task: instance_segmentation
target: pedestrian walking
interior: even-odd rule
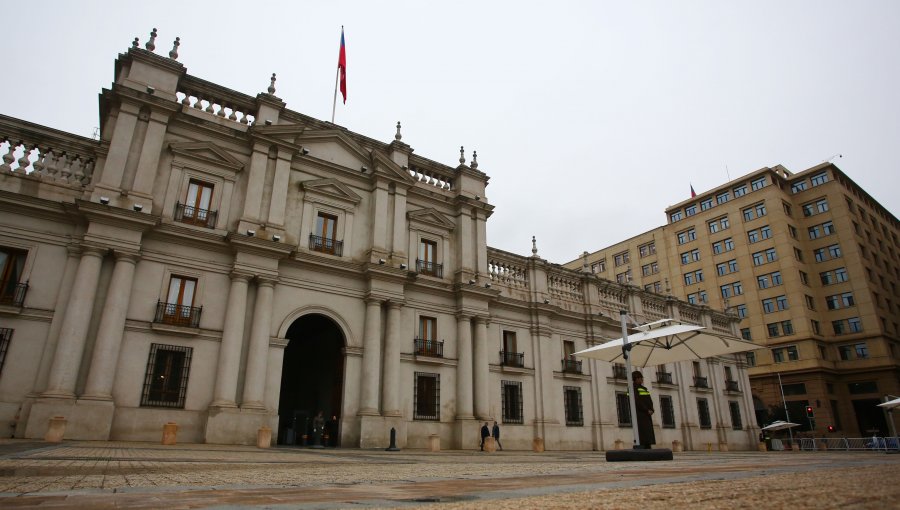
[[[653,427],[652,416],[654,412],[653,403],[648,389],[643,386],[643,374],[639,371],[632,371],[632,377],[635,394],[635,402],[637,418],[639,441],[640,446],[646,449],[650,449],[655,442],[655,436]]]
[[[502,445],[500,441],[500,429],[498,423],[494,421],[491,434],[494,439],[498,447],[501,452],[503,450]]]
[[[481,451],[485,450],[484,449],[484,443],[486,438],[490,437],[490,430],[488,426],[488,422],[484,422],[484,423],[481,429]]]

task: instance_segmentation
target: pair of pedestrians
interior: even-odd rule
[[[498,448],[502,451],[502,445],[500,442],[500,429],[498,423],[494,421],[492,430],[488,428],[488,422],[484,422],[484,423],[481,429],[481,451],[485,450],[484,449],[484,442],[487,437],[493,437],[496,443]]]

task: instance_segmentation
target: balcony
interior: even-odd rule
[[[444,342],[435,340],[415,338],[414,343],[415,354],[418,356],[425,356],[443,358],[443,348]]]
[[[212,229],[216,227],[217,211],[211,211],[190,206],[177,202],[175,212],[174,219],[180,222],[199,226]]]
[[[439,278],[443,278],[442,273],[442,265],[434,262],[417,259],[416,262],[416,272],[426,275],[433,276]]]
[[[202,307],[193,307],[159,301],[157,305],[156,314],[154,320],[155,323],[165,324],[184,327],[195,328],[199,327],[199,323]]]
[[[331,238],[326,238],[312,234],[311,233],[309,240],[309,250],[334,255],[339,257],[342,256],[343,246],[343,242],[335,240]]]
[[[613,367],[613,379],[622,380],[627,380],[628,378],[627,370],[625,365],[615,364]]]
[[[740,392],[738,385],[738,382],[734,380],[726,380],[725,383],[725,389],[726,391],[735,392]]]
[[[26,293],[29,286],[28,282],[20,283],[13,285],[8,285],[4,288],[0,289],[0,305],[5,305],[9,306],[22,307],[24,302]]]
[[[694,379],[694,386],[697,388],[709,388],[708,384],[708,380],[707,377],[703,377],[695,376]]]
[[[568,358],[561,360],[562,368],[562,372],[567,373],[582,374],[582,361]]]
[[[671,385],[673,382],[672,374],[668,372],[656,372],[656,379],[657,383],[663,384],[667,384]]]
[[[502,366],[522,368],[524,367],[524,353],[520,353],[503,351],[499,351],[500,359],[500,365]]]

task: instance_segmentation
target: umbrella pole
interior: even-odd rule
[[[628,340],[627,331],[626,316],[627,312],[623,310],[620,313],[620,318],[623,342],[623,356],[625,359],[627,380],[631,419],[633,434],[633,449],[638,448],[640,443],[637,420],[636,403],[635,391],[632,378],[632,367],[630,357],[630,346]]]

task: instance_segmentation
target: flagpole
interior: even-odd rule
[[[332,118],[331,119],[332,124],[334,124],[335,113],[336,107],[336,96],[338,87],[340,71],[340,67],[338,67],[336,71],[336,80],[334,93],[333,106]]]

